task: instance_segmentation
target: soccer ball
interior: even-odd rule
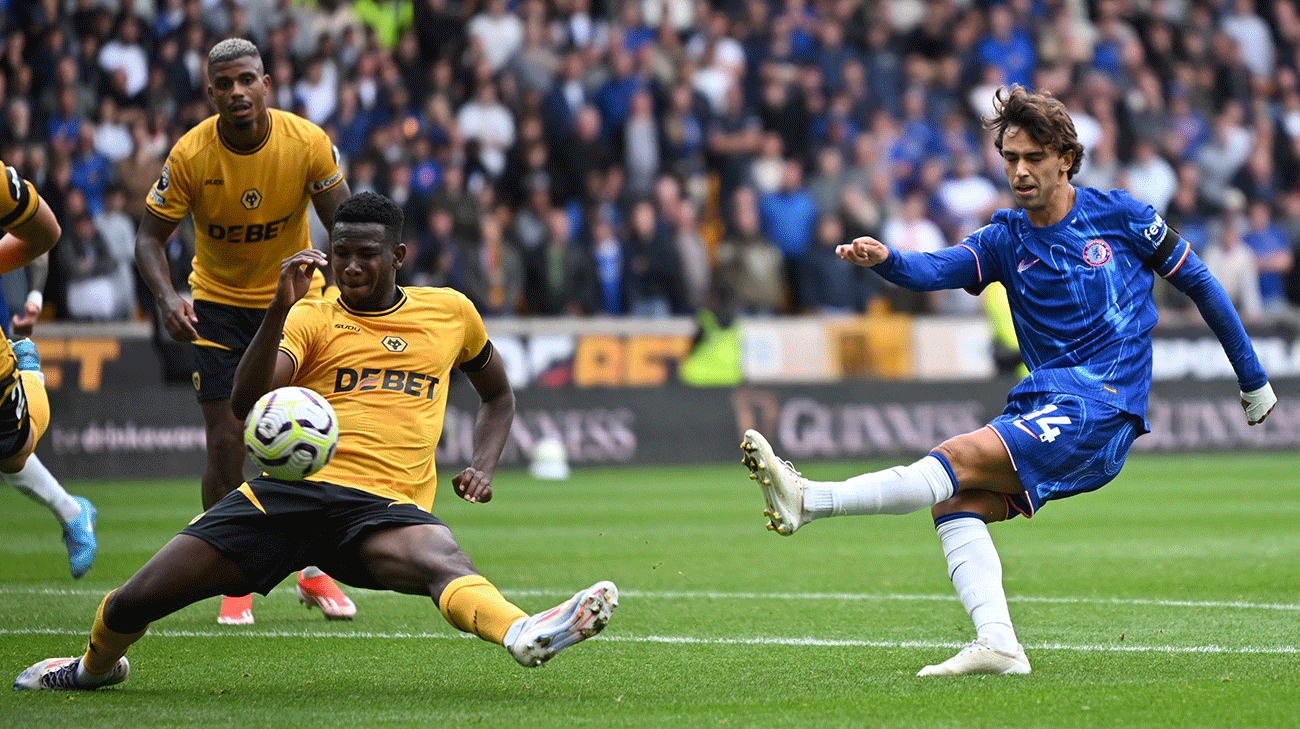
[[[339,435],[338,420],[332,407],[322,396],[305,388],[289,386],[272,390],[258,400],[247,417],[244,436],[246,450],[255,465],[274,478],[297,481],[309,477],[325,466],[335,453]]]

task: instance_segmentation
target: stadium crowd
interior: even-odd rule
[[[175,139],[214,111],[205,94],[207,51],[221,38],[241,36],[257,43],[272,84],[270,103],[323,126],[335,143],[352,192],[381,192],[404,208],[410,255],[400,282],[451,286],[465,293],[484,315],[688,315],[702,306],[757,315],[890,309],[918,313],[964,313],[979,305],[970,296],[911,295],[835,258],[834,245],[867,233],[903,250],[932,250],[955,243],[1009,203],[1000,159],[981,126],[998,86],[1013,83],[1053,92],[1067,104],[1087,153],[1076,184],[1127,189],[1156,208],[1206,260],[1247,322],[1295,317],[1300,287],[1300,14],[1292,0],[408,0],[0,0],[0,157],[37,186],[64,226],[46,293],[47,310],[59,319],[112,320],[154,316],[153,300],[134,272],[134,240],[146,195]],[[192,235],[183,224],[168,245],[180,286],[192,253]],[[1191,302],[1162,283],[1158,298],[1171,320],[1180,321]]]

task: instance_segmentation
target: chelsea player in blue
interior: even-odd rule
[[[1151,290],[1154,275],[1163,277],[1191,297],[1220,341],[1236,373],[1248,423],[1258,424],[1277,401],[1238,316],[1222,288],[1194,253],[1150,206],[1117,189],[1109,192],[1070,185],[1084,152],[1065,107],[1056,99],[1015,86],[995,96],[995,117],[984,122],[995,134],[1009,186],[1021,209],[997,211],[991,224],[973,232],[958,246],[932,253],[901,252],[867,236],[836,248],[840,259],[872,269],[894,283],[919,292],[960,287],[976,294],[994,280],[1005,285],[1023,358],[1031,373],[1011,391],[1005,411],[982,429],[946,440],[917,463],[836,482],[812,482],[776,456],[762,434],[745,432],[744,461],[764,492],[770,529],[787,536],[811,520],[830,516],[912,512],[930,506],[952,581],[976,628],[976,639],[945,662],[924,667],[917,675],[1026,674],[1031,667],[1012,625],[1002,584],[1002,567],[986,525],[1022,514],[1029,518],[1047,501],[1098,489],[1117,475],[1135,438],[1149,430],[1145,417],[1152,370],[1151,330],[1157,317]]]

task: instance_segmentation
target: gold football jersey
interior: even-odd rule
[[[31,183],[19,176],[15,169],[6,165],[0,159],[0,221],[0,231],[6,231],[27,222],[37,212],[40,198]],[[0,352],[0,379],[3,383],[0,393],[0,400],[8,400],[12,395],[17,379],[12,377],[16,368],[16,359],[6,339],[4,348]],[[0,315],[9,316],[6,311]]]
[[[38,195],[31,183],[20,177],[15,169],[6,165],[0,159],[0,174],[3,178],[0,182],[3,188],[0,192],[0,230],[8,230],[27,222],[37,211],[39,200]]]
[[[354,312],[339,301],[303,298],[290,310],[279,349],[291,357],[295,367],[292,383],[322,394],[334,408],[341,428],[336,456],[314,478],[431,509],[436,489],[435,448],[442,431],[451,368],[480,371],[493,356],[481,317],[467,297],[451,289],[414,287],[398,289],[402,296],[395,306],[384,312]]]
[[[248,152],[234,151],[220,136],[216,115],[205,120],[181,137],[173,147],[157,181],[147,196],[146,207],[164,220],[179,222],[189,211],[194,217],[196,250],[189,282],[195,299],[250,308],[265,308],[274,296],[282,259],[310,247],[307,206],[310,197],[339,183],[342,178],[334,148],[325,132],[313,123],[289,113],[270,108],[270,130],[262,145]],[[323,285],[323,275],[317,270],[314,289]]]

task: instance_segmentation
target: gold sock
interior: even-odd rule
[[[527,617],[527,613],[505,599],[491,583],[480,575],[472,574],[457,578],[447,585],[438,599],[439,608],[446,620],[459,630],[472,633],[487,641],[502,644],[509,627],[520,618]]]
[[[31,372],[24,371],[18,373],[22,381],[23,390],[28,406],[29,417],[33,434],[33,444],[39,440],[46,430],[50,421],[50,406],[44,384],[41,379]]]
[[[133,634],[119,633],[108,628],[104,621],[104,607],[108,599],[114,593],[110,592],[100,604],[92,629],[90,638],[82,664],[86,671],[93,674],[104,674],[113,670],[119,658],[123,656],[131,645],[143,636],[147,630],[148,626]]]

